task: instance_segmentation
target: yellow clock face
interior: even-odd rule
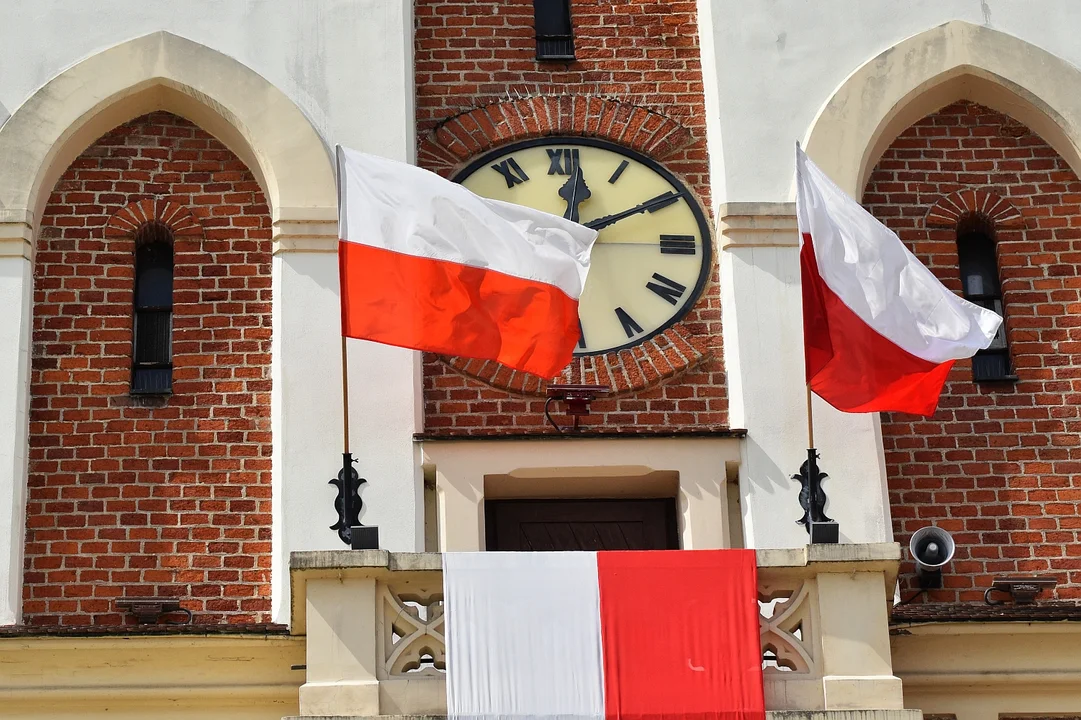
[[[599,354],[633,346],[664,330],[690,310],[708,279],[711,265],[711,247],[706,217],[686,187],[661,166],[646,157],[613,144],[591,139],[553,137],[509,145],[474,162],[455,178],[475,194],[550,212],[598,229],[599,235],[591,256],[591,266],[579,307],[581,335],[576,355]]]

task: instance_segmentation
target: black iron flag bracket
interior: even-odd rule
[[[335,479],[330,480],[329,484],[336,486],[338,491],[334,504],[338,517],[337,522],[329,528],[336,531],[340,539],[351,549],[379,549],[378,527],[360,525],[359,518],[363,503],[359,496],[359,487],[368,481],[360,477],[353,465],[355,461],[350,451],[348,368],[347,338],[344,331],[344,322],[341,342],[342,376],[343,444],[342,462],[341,469]],[[343,150],[339,144],[335,149],[336,172],[339,214],[341,212],[343,197],[342,176],[341,170]]]
[[[360,525],[359,516],[364,504],[359,495],[360,485],[367,483],[352,466],[355,461],[349,452],[342,454],[343,466],[336,478],[329,481],[338,491],[334,503],[338,517],[337,522],[329,528],[337,531],[340,539],[353,549],[378,549],[378,528]],[[348,493],[344,490],[348,486]]]
[[[827,498],[821,482],[829,476],[820,471],[818,464],[819,456],[814,446],[813,418],[811,407],[811,390],[808,384],[807,391],[808,441],[807,458],[801,466],[798,474],[792,476],[792,479],[799,480],[801,485],[799,496],[799,502],[804,511],[803,516],[795,522],[804,525],[808,532],[811,544],[835,544],[839,542],[839,525],[823,513]]]

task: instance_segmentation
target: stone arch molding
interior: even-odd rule
[[[989,28],[953,20],[902,41],[862,65],[843,82],[816,117],[806,138],[806,151],[841,188],[854,197],[861,197],[869,174],[887,147],[902,131],[916,121],[957,100],[970,100],[1008,115],[1038,133],[1081,175],[1081,71],[1062,59],[1016,37]]]
[[[336,223],[336,196],[334,175],[327,148],[304,115],[287,96],[245,65],[212,49],[166,32],[156,32],[109,48],[70,67],[39,88],[0,128],[0,223],[0,254],[32,256],[35,227],[55,182],[74,159],[97,138],[115,126],[153,110],[167,110],[188,119],[218,138],[252,170],[271,205],[276,235],[296,235],[296,224]],[[334,225],[317,235],[334,235]]]
[[[306,313],[288,315],[283,311],[313,274],[329,283],[336,280],[337,217],[335,179],[329,151],[306,117],[287,96],[248,67],[210,48],[166,32],[156,32],[106,49],[69,67],[32,94],[0,128],[0,297],[7,311],[0,319],[0,406],[12,409],[12,416],[0,423],[0,626],[20,622],[26,498],[33,251],[40,218],[56,181],[79,154],[112,128],[157,109],[173,112],[215,136],[248,166],[263,190],[271,209],[275,253],[299,253],[303,258],[274,262],[274,328],[272,414],[275,450],[273,469],[274,523],[271,577],[275,621],[288,621],[288,550],[310,542],[301,529],[311,525],[304,503],[295,503],[296,493],[286,499],[285,467],[303,467],[321,446],[310,433],[285,431],[291,417],[304,418],[315,385],[340,366],[320,360],[335,356],[337,295],[329,293],[304,295]],[[131,216],[173,212],[169,207],[131,207]],[[286,366],[309,368],[288,384],[281,381]],[[331,319],[312,331],[311,317]],[[290,547],[285,531],[303,538]],[[115,232],[121,223],[119,217],[105,232]]]

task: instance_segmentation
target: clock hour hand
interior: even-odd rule
[[[645,212],[653,213],[676,202],[682,197],[682,193],[674,191],[669,192],[659,195],[636,206],[624,211],[596,219],[585,224],[585,226],[595,230],[599,230],[625,218]]]
[[[558,191],[559,196],[567,202],[567,208],[563,218],[579,223],[579,204],[591,197],[591,193],[585,182],[581,167],[576,165],[571,176]]]

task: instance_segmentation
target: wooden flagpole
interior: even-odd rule
[[[821,489],[821,480],[824,475],[820,474],[818,466],[818,456],[815,445],[812,404],[812,390],[808,379],[806,383],[807,428],[808,435],[807,459],[801,468],[800,478],[803,489],[801,493],[801,503],[805,512],[803,517],[797,522],[805,523],[811,543],[838,543],[839,526],[824,514],[823,509],[826,498]],[[801,178],[799,171],[799,162],[800,144],[796,141],[797,159],[796,173],[797,177],[797,206],[799,202],[799,185]],[[806,504],[802,504],[805,496]],[[806,358],[806,344],[804,348]]]
[[[343,322],[341,344],[342,370],[343,446],[341,482],[342,502],[342,532],[338,533],[353,547],[352,470],[353,461],[350,449],[348,367],[347,339]],[[341,176],[341,146],[335,146],[335,162],[339,215],[342,213],[343,191]],[[341,275],[340,260],[339,260],[340,287],[339,292],[344,297],[344,279]],[[339,219],[339,237],[342,237],[341,221]],[[340,312],[344,312],[340,302]]]
[[[812,408],[812,391],[808,382],[806,388],[807,419],[808,425],[808,448],[812,449],[815,447],[814,438],[814,432]]]
[[[353,468],[353,459],[350,450],[350,429],[347,338],[343,322],[341,333],[343,437],[342,469],[339,475],[341,498],[341,516],[337,527],[340,538],[353,549],[379,549],[378,527],[361,525],[358,517],[362,504],[358,496],[354,501],[354,494],[365,481]],[[339,215],[343,204],[343,191],[341,175],[342,151],[341,146],[337,146],[335,153]],[[344,296],[345,288],[344,277],[340,277],[340,291]],[[342,227],[339,219],[339,236],[341,237]]]
[[[341,340],[342,374],[342,396],[343,418],[343,453],[350,456],[349,441],[349,411],[348,388],[347,338],[343,332]]]

